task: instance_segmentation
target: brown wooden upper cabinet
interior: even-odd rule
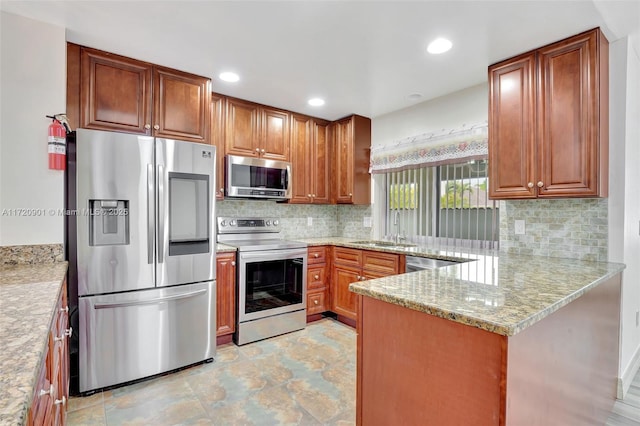
[[[74,86],[73,79],[79,79],[79,127],[111,131],[120,131],[209,144],[211,85],[210,79],[155,65],[129,58],[90,48],[69,46],[68,53],[79,51],[80,67],[69,66],[70,71],[79,70],[79,76],[70,72],[68,76],[68,88]],[[69,96],[68,103],[75,101],[75,96]],[[77,108],[70,104],[68,110],[73,111]],[[74,61],[73,57],[68,59],[68,64]]]
[[[224,163],[225,149],[224,143],[225,127],[226,103],[226,98],[223,96],[212,92],[211,99],[211,127],[210,140],[212,145],[216,146],[216,199],[224,199],[225,190],[224,187],[224,179],[225,167]]]
[[[330,138],[329,123],[323,120],[313,118],[296,114],[293,114],[291,120],[291,146],[292,178],[293,185],[291,203],[324,204],[330,204]]]
[[[273,108],[234,98],[227,98],[226,109],[225,152],[227,154],[278,160],[289,161],[289,137],[289,113]]]
[[[501,199],[548,197],[606,197],[608,192],[608,42],[599,29],[594,29],[490,66],[489,70],[489,162],[490,198]]]
[[[333,123],[333,129],[335,141],[335,158],[334,163],[335,167],[332,174],[334,191],[333,195],[335,203],[356,204],[370,204],[371,180],[369,171],[370,159],[371,131],[371,122],[369,118],[354,115]]]

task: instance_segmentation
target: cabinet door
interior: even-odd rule
[[[235,262],[236,256],[234,252],[229,253],[221,253],[217,255],[216,264],[216,284],[217,288],[216,293],[216,317],[217,321],[216,336],[234,333],[235,329],[235,306],[236,292],[235,288],[236,282],[236,266]]]
[[[290,142],[289,123],[289,113],[275,109],[262,107],[261,110],[261,126],[260,141],[257,143],[260,148],[260,154],[262,158],[284,161],[289,161]]]
[[[111,131],[119,131],[143,134],[151,134],[152,68],[150,64],[88,48],[81,48],[80,127]]]
[[[162,67],[154,67],[154,136],[209,144],[211,91],[209,79]]]
[[[311,203],[311,194],[310,185],[313,173],[310,169],[310,153],[312,130],[312,118],[293,114],[291,121],[291,152],[292,174],[292,198],[288,201],[291,203]]]
[[[599,60],[598,31],[594,30],[545,47],[539,50],[539,81],[538,98],[539,118],[538,157],[540,173],[538,185],[539,196],[594,196],[599,194],[599,178],[598,174],[599,160],[600,105],[599,86],[608,83],[599,81]],[[606,117],[602,122],[606,127]]]
[[[226,104],[224,96],[216,94],[211,94],[211,144],[216,146],[216,153],[217,157],[216,164],[216,198],[220,200],[224,199],[224,184],[225,168],[224,163],[225,149],[224,145],[225,117],[225,104]]]
[[[311,151],[309,161],[312,166],[310,176],[310,188],[312,196],[312,202],[315,204],[330,204],[330,140],[329,123],[315,120],[313,122]]]
[[[351,203],[353,195],[353,136],[353,121],[349,119],[335,123],[336,152],[335,153],[335,193],[337,203]]]
[[[350,268],[336,265],[334,269],[332,278],[331,289],[333,308],[333,312],[351,319],[357,320],[357,295],[348,289],[350,283],[359,281],[360,273],[360,269]]]
[[[497,199],[520,198],[536,198],[535,171],[535,53],[532,53],[494,65],[489,68],[490,99],[489,106],[490,115],[489,126],[489,180],[490,198]]]
[[[226,119],[225,144],[225,154],[259,157],[258,139],[259,123],[259,105],[237,99],[227,98]]]

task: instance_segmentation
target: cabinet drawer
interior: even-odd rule
[[[307,294],[307,315],[310,315],[324,312],[327,310],[326,303],[326,292],[323,290],[319,291],[315,291]]]
[[[311,289],[324,288],[326,285],[326,269],[325,265],[320,267],[312,267],[308,268],[307,279],[307,289]]]
[[[326,246],[320,246],[318,247],[308,247],[308,264],[310,265],[315,264],[326,263]]]
[[[338,247],[334,248],[334,257],[336,264],[341,264],[346,266],[350,266],[358,268],[361,266],[362,256],[362,251],[357,249],[353,249]]]
[[[400,256],[395,254],[384,253],[371,251],[363,251],[363,269],[365,273],[369,270],[391,274],[396,274],[399,272]]]

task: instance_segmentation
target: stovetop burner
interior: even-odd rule
[[[218,217],[217,221],[218,229],[217,241],[221,243],[235,247],[240,251],[253,251],[287,249],[307,247],[306,243],[297,241],[283,240],[281,237],[281,226],[279,218],[261,218],[257,217],[247,218]]]

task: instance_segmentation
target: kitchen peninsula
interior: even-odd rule
[[[604,424],[615,399],[618,362],[621,275],[624,265],[530,256],[500,254],[497,256],[478,256],[478,260],[438,269],[422,271],[350,284],[350,290],[359,294],[357,396],[357,424],[475,424],[479,425],[564,424]]]

